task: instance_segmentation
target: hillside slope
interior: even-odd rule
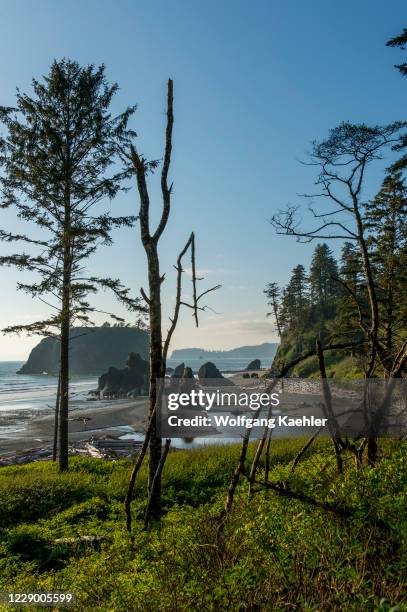
[[[74,327],[71,333],[70,375],[99,375],[111,366],[119,368],[123,367],[130,352],[138,353],[145,359],[148,355],[148,333],[143,330],[127,327],[100,327],[88,328]],[[20,374],[41,374],[45,371],[49,374],[57,374],[59,361],[59,341],[53,338],[44,338],[32,350],[27,361],[20,370]]]

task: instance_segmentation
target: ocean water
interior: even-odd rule
[[[54,412],[57,390],[57,377],[48,375],[20,375],[16,373],[24,362],[0,362],[0,438],[6,437],[12,433],[24,431],[24,424],[26,420],[37,416]],[[89,390],[93,389],[98,385],[95,377],[83,378],[73,378],[70,387],[70,398],[77,400],[85,399]]]
[[[2,361],[0,365],[0,440],[16,433],[24,432],[26,421],[39,416],[54,413],[57,389],[57,377],[49,375],[36,375],[16,374],[24,362],[16,361]],[[85,400],[89,391],[97,387],[97,377],[74,377],[70,383],[70,400]],[[253,358],[234,358],[212,359],[219,370],[229,372],[243,370]],[[185,363],[196,372],[205,361],[200,359],[190,359]],[[169,359],[166,366],[174,368],[179,365],[180,361]]]
[[[241,358],[237,357],[221,358],[216,358],[216,357],[208,359],[206,357],[201,359],[197,358],[185,359],[184,363],[187,367],[191,367],[192,371],[196,373],[204,363],[211,360],[221,372],[243,371],[251,361],[257,358],[255,354],[254,356]],[[167,359],[167,367],[174,368],[181,363],[181,359]],[[270,365],[272,359],[264,359],[260,361],[262,367],[266,367]]]

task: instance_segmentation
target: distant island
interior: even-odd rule
[[[149,336],[147,331],[130,327],[117,327],[103,326],[101,327],[74,327],[71,332],[70,374],[74,376],[93,375],[99,376],[110,367],[123,368],[131,352],[137,353],[144,359],[148,359]],[[57,339],[48,337],[41,340],[32,350],[27,361],[19,370],[18,374],[48,374],[57,375],[59,370],[59,355],[60,345]]]
[[[228,350],[216,350],[212,351],[199,348],[193,348],[177,349],[172,352],[171,359],[174,360],[187,361],[193,359],[200,359],[212,361],[218,359],[232,358],[249,359],[247,360],[256,359],[271,361],[274,357],[277,351],[278,343],[268,343],[253,345],[243,346]]]

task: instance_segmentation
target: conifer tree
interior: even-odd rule
[[[395,172],[386,176],[379,192],[372,202],[368,203],[366,216],[367,226],[370,231],[369,245],[377,289],[381,326],[381,331],[388,353],[392,354],[395,339],[400,339],[400,335],[404,332],[407,326],[406,313],[407,275],[406,257],[407,253],[407,188],[400,172]]]
[[[281,297],[281,290],[276,282],[270,282],[267,286],[264,292],[269,300],[268,305],[272,308],[271,312],[267,313],[267,316],[273,315],[275,322],[278,334],[281,338],[282,330],[282,325],[280,321],[280,313],[281,305],[280,301]]]
[[[391,47],[397,47],[402,50],[405,50],[407,45],[407,28],[404,28],[401,34],[389,40],[386,44]],[[400,72],[403,76],[407,76],[407,61],[402,63],[395,66]]]
[[[288,328],[296,332],[297,344],[296,349],[299,353],[302,349],[302,342],[301,335],[307,324],[309,308],[309,303],[308,298],[309,292],[308,279],[304,267],[300,264],[293,269],[291,277],[283,296],[282,308],[285,312],[286,320],[288,324]]]
[[[68,468],[68,418],[70,330],[74,323],[90,324],[90,316],[94,309],[87,298],[101,289],[110,289],[128,309],[138,308],[138,301],[131,298],[119,279],[90,276],[86,270],[87,260],[101,244],[111,244],[111,229],[134,224],[134,217],[113,217],[107,206],[92,215],[96,203],[112,200],[123,187],[123,181],[130,173],[121,156],[121,150],[128,147],[134,132],[128,129],[128,122],[136,107],[129,107],[117,116],[111,115],[110,106],[119,86],[107,83],[104,65],[97,68],[91,65],[83,67],[67,58],[52,64],[49,74],[41,80],[32,80],[32,95],[17,92],[16,108],[0,107],[0,119],[5,129],[0,142],[0,162],[4,170],[0,180],[3,207],[13,207],[21,221],[31,223],[32,234],[14,234],[2,229],[0,236],[4,241],[23,243],[28,249],[1,258],[0,263],[35,273],[32,283],[19,283],[18,288],[52,306],[52,314],[44,320],[8,328],[8,332],[24,332],[58,336],[60,340],[60,372],[59,465],[61,472]]]
[[[407,44],[407,28],[404,28],[401,34],[391,39],[387,42],[387,46],[399,48],[401,50],[405,51]],[[402,156],[392,167],[393,171],[401,170],[405,170],[407,167],[407,153],[404,153]],[[400,143],[395,146],[395,150],[400,150],[404,151],[407,147],[407,136],[404,134],[400,140]],[[394,65],[399,71],[402,76],[407,76],[407,62],[402,62],[404,63]]]
[[[336,298],[339,292],[338,277],[338,266],[331,250],[326,243],[316,245],[311,262],[309,274],[310,290],[310,299],[311,305],[310,320],[316,327],[317,334],[320,339],[325,335],[325,322],[334,316],[336,305]]]
[[[337,263],[330,248],[324,243],[316,245],[311,262],[309,277],[311,297],[312,302],[323,307],[327,305],[331,298],[338,294],[338,285],[335,279],[338,275],[338,270]]]

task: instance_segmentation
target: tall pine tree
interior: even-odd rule
[[[373,201],[367,204],[366,218],[367,226],[370,230],[369,247],[373,264],[380,311],[381,334],[389,356],[392,356],[395,340],[401,338],[400,334],[404,334],[407,327],[406,308],[407,284],[407,188],[400,172],[390,173],[384,180],[381,189]]]
[[[401,50],[405,51],[407,46],[407,28],[404,28],[401,34],[389,40],[386,44],[390,47],[395,47]],[[407,153],[403,153],[402,157],[393,165],[393,170],[405,170],[407,167]],[[407,135],[403,135],[400,140],[400,144],[396,145],[395,150],[400,150],[405,151],[407,147]],[[396,64],[395,66],[399,71],[402,76],[407,76],[407,62],[403,62],[400,64]]]
[[[136,107],[130,107],[117,116],[112,116],[110,106],[119,86],[107,82],[103,65],[98,68],[91,66],[82,67],[76,62],[65,59],[53,63],[48,75],[32,82],[33,95],[17,92],[16,108],[0,107],[0,118],[6,131],[0,142],[2,206],[15,208],[20,219],[37,227],[32,235],[20,235],[1,230],[1,238],[9,242],[23,242],[30,250],[0,258],[0,263],[33,272],[35,277],[31,283],[19,284],[18,288],[51,304],[53,312],[46,320],[10,328],[6,331],[57,335],[60,339],[60,372],[59,465],[61,472],[68,468],[68,419],[70,330],[75,321],[88,325],[90,315],[94,310],[87,297],[101,288],[109,289],[130,309],[138,308],[138,301],[131,298],[119,279],[91,276],[86,271],[87,260],[101,244],[111,244],[111,229],[133,224],[134,217],[113,217],[106,206],[97,214],[92,214],[94,206],[99,202],[112,200],[123,187],[123,181],[130,173],[129,168],[123,164],[121,151],[129,146],[134,133],[128,129],[128,122]]]

